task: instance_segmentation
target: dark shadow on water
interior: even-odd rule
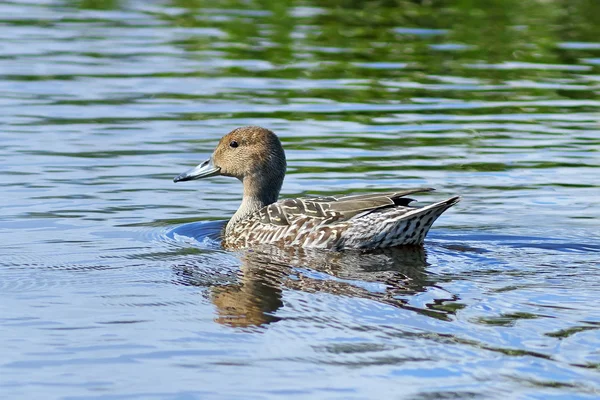
[[[430,307],[422,308],[409,306],[407,298],[436,285],[427,271],[426,251],[420,247],[396,248],[367,253],[350,251],[340,252],[300,249],[282,249],[271,246],[260,248],[235,253],[215,252],[213,256],[226,258],[232,255],[240,262],[239,269],[221,279],[215,279],[217,275],[222,274],[222,270],[207,271],[207,256],[203,254],[187,257],[185,262],[174,265],[173,269],[178,278],[176,283],[207,288],[207,293],[217,310],[216,322],[233,327],[259,326],[279,321],[277,312],[283,305],[282,298],[286,290],[299,291],[310,293],[327,293],[339,296],[367,299],[386,304],[407,309],[442,320],[450,320],[448,310],[435,308],[446,301],[456,301],[457,297],[449,293],[442,299],[434,299]],[[196,232],[209,228],[192,227]],[[214,258],[209,264],[214,265]],[[198,238],[201,243],[205,240]]]
[[[355,251],[335,252],[310,249],[283,249],[271,246],[237,252],[219,251],[220,234],[225,221],[191,223],[179,226],[167,232],[166,236],[174,241],[184,237],[186,242],[204,249],[201,253],[188,255],[183,262],[179,262],[172,267],[177,277],[174,283],[207,288],[206,293],[216,307],[218,323],[236,327],[259,326],[279,321],[278,311],[283,305],[283,297],[286,290],[299,291],[307,293],[327,293],[339,296],[366,299],[409,310],[441,320],[450,321],[452,316],[461,306],[458,296],[448,292],[437,284],[448,280],[427,272],[427,246],[438,252],[444,249],[455,254],[468,254],[484,265],[491,261],[496,266],[502,262],[493,255],[501,256],[501,247],[506,250],[525,247],[564,252],[581,250],[596,251],[591,244],[566,243],[556,238],[475,233],[435,232],[426,247],[407,247],[382,250],[368,253]],[[426,291],[438,293],[425,304],[415,307],[410,300],[415,295]]]

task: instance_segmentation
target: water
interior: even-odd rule
[[[80,0],[0,3],[0,343],[0,392],[3,398],[87,399],[442,398],[597,398],[600,394],[600,222],[600,90],[600,3],[594,0],[546,1],[255,2],[180,0],[166,2]],[[233,253],[219,250],[218,231],[240,202],[240,184],[225,177],[173,185],[172,177],[203,160],[224,133],[246,123],[267,126],[279,134],[287,151],[289,168],[282,195],[332,194],[432,185],[439,191],[418,198],[426,203],[460,193],[464,199],[436,222],[423,249],[364,255],[309,252]]]

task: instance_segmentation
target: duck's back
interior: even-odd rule
[[[285,199],[269,205],[227,227],[223,239],[223,247],[236,249],[268,244],[341,250],[346,248],[361,249],[371,249],[391,247],[411,244],[420,246],[434,221],[447,209],[460,200],[456,197],[421,208],[408,206],[413,200],[404,196],[415,193],[433,191],[430,187],[394,192],[329,197]]]

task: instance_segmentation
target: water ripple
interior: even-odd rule
[[[599,73],[598,2],[509,1],[501,7],[493,2],[361,2],[340,7],[314,2],[295,7],[275,2],[175,2],[167,4],[111,1],[18,1],[0,3],[0,125],[0,188],[0,296],[3,360],[0,364],[0,389],[6,398],[165,398],[398,397],[398,379],[402,380],[402,397],[413,398],[520,397],[595,398],[598,392],[600,314],[596,306],[600,279],[598,221]],[[219,245],[222,226],[240,204],[241,183],[223,177],[176,186],[172,177],[203,160],[225,132],[248,123],[267,126],[279,134],[286,149],[288,172],[282,193],[285,197],[393,190],[402,187],[433,186],[439,191],[418,199],[424,202],[459,193],[464,200],[436,222],[424,248],[367,254],[255,249],[248,252],[224,252]]]

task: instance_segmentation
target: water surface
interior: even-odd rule
[[[0,2],[0,348],[0,390],[3,398],[90,399],[320,398],[335,399],[392,398],[597,398],[600,393],[600,220],[600,68],[600,4],[596,1],[390,1],[298,2],[174,0],[170,2],[80,1]],[[218,230],[240,203],[241,186],[227,177],[174,185],[171,178],[206,158],[220,137],[237,126],[262,124],[280,134],[290,164],[282,196],[380,191],[423,186],[437,187],[437,192],[418,196],[424,204],[460,193],[464,200],[437,220],[423,250],[396,250],[366,255],[308,252],[225,252],[219,249]]]

